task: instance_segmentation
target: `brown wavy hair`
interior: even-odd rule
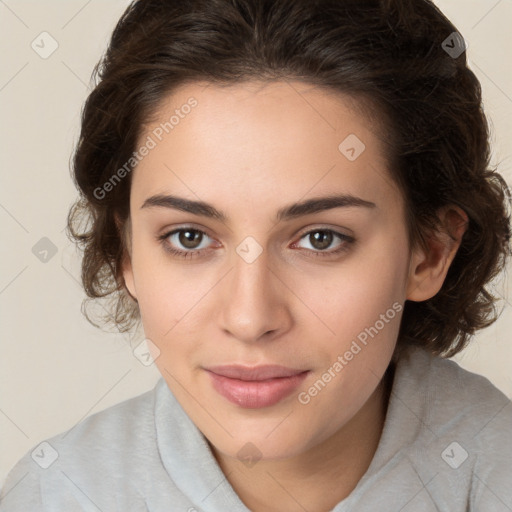
[[[406,221],[410,246],[424,245],[437,226],[436,210],[451,203],[463,209],[469,217],[468,227],[441,290],[431,299],[421,302],[406,301],[396,349],[419,344],[439,356],[450,357],[464,348],[475,331],[493,323],[499,314],[496,308],[497,296],[490,292],[489,284],[501,272],[510,253],[510,192],[503,178],[490,165],[489,128],[482,108],[481,85],[467,65],[466,52],[456,55],[444,50],[462,42],[453,36],[457,29],[430,0],[140,0],[132,2],[116,25],[106,52],[93,71],[94,87],[83,106],[80,137],[73,156],[72,176],[80,195],[68,213],[68,235],[83,250],[82,281],[87,297],[82,305],[101,298],[107,301],[102,323],[113,323],[119,331],[126,332],[141,321],[137,302],[127,293],[120,264],[128,248],[124,227],[129,219],[130,172],[107,194],[96,193],[133,156],[142,126],[152,117],[162,100],[178,86],[197,81],[228,85],[246,81],[298,80],[353,97],[369,115],[377,115],[382,138],[386,141],[390,176],[402,191],[406,205]],[[83,307],[84,315],[95,324]]]

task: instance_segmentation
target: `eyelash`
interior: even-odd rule
[[[168,241],[169,237],[177,233],[188,231],[192,231],[209,237],[207,233],[199,229],[185,226],[181,228],[173,230],[157,237],[158,240],[162,245],[165,251],[178,258],[189,259],[201,256],[203,253],[208,251],[208,249],[192,250],[185,251],[173,248]],[[321,232],[326,233],[331,233],[341,239],[342,243],[339,248],[332,251],[327,251],[304,249],[315,257],[331,257],[346,252],[349,248],[349,246],[355,242],[354,238],[344,234],[335,231],[331,229],[316,228],[301,235],[300,240],[313,233]]]

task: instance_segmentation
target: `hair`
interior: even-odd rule
[[[481,85],[467,65],[465,52],[450,55],[443,47],[457,29],[430,0],[139,0],[131,3],[116,25],[106,52],[93,71],[94,86],[83,107],[80,134],[73,157],[72,176],[80,195],[68,213],[68,235],[83,251],[81,279],[87,296],[81,309],[95,326],[83,305],[100,298],[108,301],[107,315],[101,321],[113,323],[120,332],[126,332],[141,321],[138,305],[125,286],[121,264],[129,248],[125,227],[129,220],[130,172],[107,194],[94,194],[129,162],[134,169],[133,156],[141,129],[156,111],[160,103],[179,86],[201,81],[224,86],[248,81],[299,80],[354,99],[368,112],[375,112],[385,147],[391,177],[403,194],[410,247],[427,247],[426,243],[439,226],[437,209],[450,204],[460,207],[469,217],[466,231],[440,291],[434,297],[422,302],[405,301],[395,355],[405,347],[418,344],[437,356],[450,357],[464,348],[475,331],[493,323],[499,315],[495,306],[498,299],[488,287],[503,268],[510,253],[510,192],[503,178],[490,165],[489,128],[482,106]]]

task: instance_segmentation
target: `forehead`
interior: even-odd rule
[[[181,86],[163,99],[141,132],[138,147],[151,140],[154,146],[138,164],[134,172],[132,190],[135,200],[140,204],[148,194],[178,192],[192,198],[216,196],[224,202],[240,197],[256,201],[263,196],[267,198],[267,204],[285,202],[283,195],[295,200],[308,194],[317,195],[336,191],[375,198],[395,188],[386,170],[387,164],[378,127],[364,114],[359,103],[350,97],[302,82],[281,81],[269,83],[247,82],[222,86],[210,83],[192,83]]]

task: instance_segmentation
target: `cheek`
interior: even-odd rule
[[[214,269],[200,271],[195,266],[179,265],[164,262],[149,264],[142,257],[134,268],[137,281],[137,296],[145,335],[163,350],[167,347],[173,347],[171,352],[180,351],[180,346],[191,348],[198,345],[197,340],[204,338],[199,331],[212,322],[212,318],[205,309],[214,297],[212,292],[219,278],[217,273]],[[187,343],[187,340],[196,340],[195,343]]]
[[[319,336],[316,347],[317,355],[322,362],[318,371],[302,390],[301,401],[311,417],[316,417],[322,425],[340,425],[357,412],[374,390],[389,364],[397,339],[403,307],[403,270],[406,263],[404,244],[398,240],[395,245],[389,244],[385,245],[382,240],[376,240],[372,247],[358,254],[351,260],[340,266],[338,272],[332,272],[329,279],[325,279],[325,285],[312,288],[304,302],[320,305],[315,311],[332,332],[327,337]],[[306,283],[302,283],[306,291]]]
[[[312,305],[312,309],[329,329],[325,329],[325,333],[330,333],[340,342],[348,343],[361,332],[379,322],[377,326],[381,327],[380,317],[384,314],[386,322],[381,337],[396,335],[398,329],[394,327],[400,322],[396,319],[397,305],[404,302],[405,285],[403,277],[408,263],[405,242],[401,239],[394,239],[392,244],[383,237],[375,237],[371,244],[356,252],[346,259],[336,268],[322,274],[317,274],[313,277],[305,274],[300,282],[296,280],[300,288],[296,293],[303,299],[304,303]]]
[[[138,303],[145,332],[147,337],[163,338],[166,332],[173,327],[186,312],[185,306],[193,298],[188,298],[187,295],[194,295],[191,287],[184,286],[179,282],[185,279],[184,273],[173,272],[170,266],[165,263],[158,251],[164,251],[157,248],[149,250],[147,244],[144,248],[142,243],[134,244],[134,249],[132,262]]]

